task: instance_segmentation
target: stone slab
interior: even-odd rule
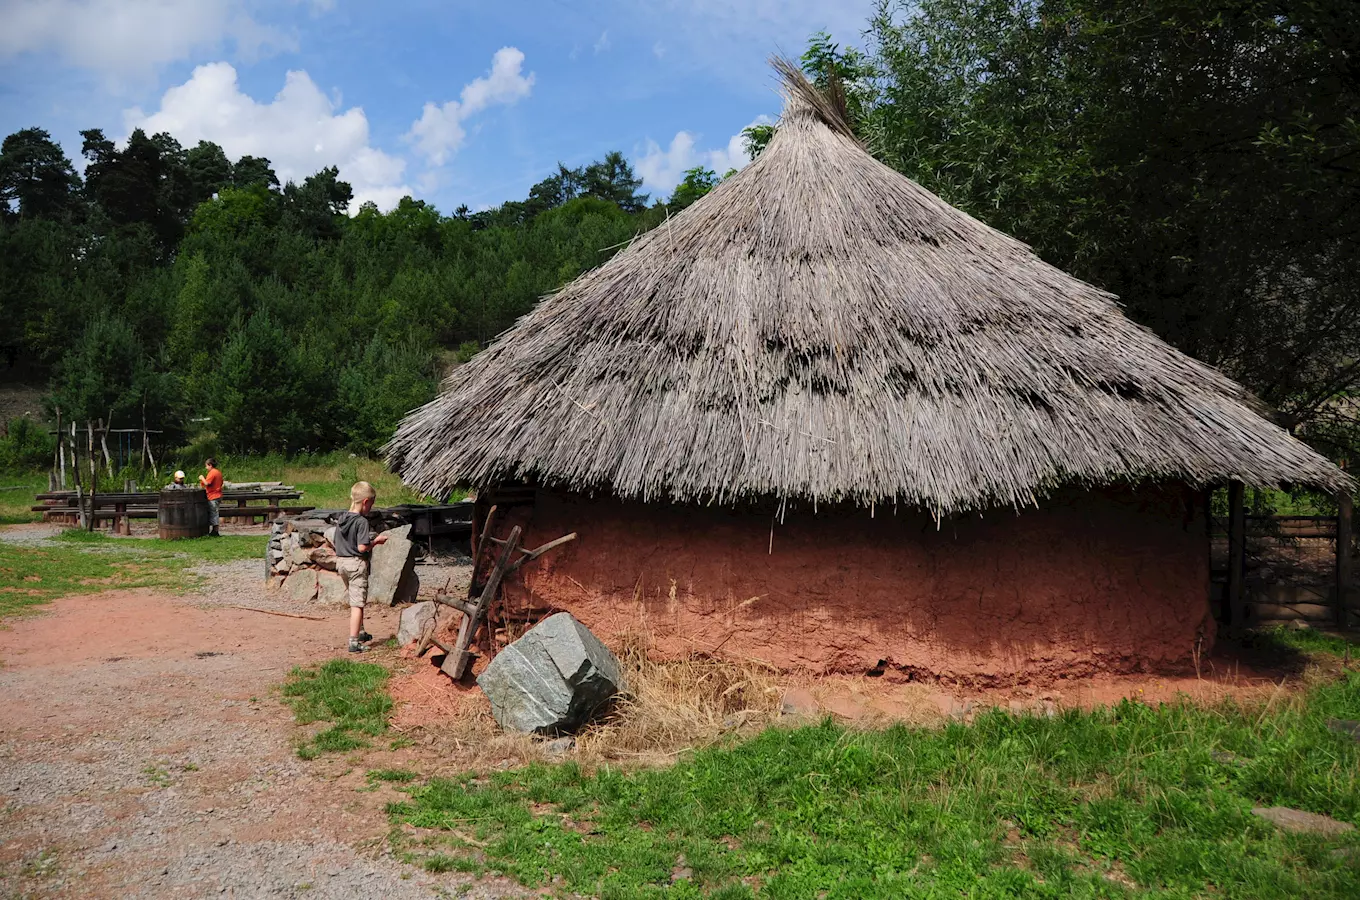
[[[1309,833],[1327,835],[1346,833],[1354,830],[1354,825],[1333,819],[1327,816],[1284,807],[1271,807],[1267,808],[1253,808],[1252,814],[1269,821],[1283,830],[1296,833]]]
[[[436,613],[436,604],[432,601],[425,601],[406,608],[401,612],[398,632],[397,636],[398,646],[404,647],[419,639],[422,635],[427,624],[435,619]]]
[[[310,569],[298,569],[288,576],[284,583],[285,589],[291,602],[298,604],[310,603],[317,596],[317,587],[316,570]]]
[[[385,543],[375,546],[371,556],[368,592],[368,603],[376,605],[393,605],[403,578],[408,568],[413,569],[413,544],[408,537],[412,526],[406,525],[382,533],[387,535]]]
[[[1329,718],[1325,721],[1328,729],[1336,733],[1349,736],[1360,743],[1360,721]]]
[[[316,575],[318,585],[317,598],[318,602],[329,605],[348,605],[347,593],[341,578],[337,573],[318,568]]]
[[[494,718],[506,730],[547,735],[573,731],[584,725],[617,694],[627,689],[617,660],[592,632],[568,613],[558,613],[539,623],[499,653],[477,680],[490,701]]]
[[[320,546],[311,549],[308,553],[308,558],[311,564],[315,566],[332,572],[337,570],[335,551],[328,546]]]

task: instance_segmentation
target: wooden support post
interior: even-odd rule
[[[1245,527],[1244,486],[1242,482],[1232,481],[1229,485],[1229,552],[1226,596],[1229,614],[1228,625],[1232,634],[1241,634],[1245,626],[1244,582],[1245,578]]]
[[[94,440],[94,430],[92,421],[87,420],[87,451],[90,470],[89,505],[89,515],[87,521],[87,531],[93,531],[96,524],[96,499],[98,471]]]
[[[1336,578],[1337,624],[1341,630],[1349,630],[1350,618],[1348,604],[1352,575],[1353,499],[1349,492],[1343,491],[1337,495],[1338,509],[1336,528]]]
[[[145,403],[144,401],[142,409],[142,425],[143,451],[146,459],[149,460],[153,476],[157,475],[155,458],[152,452],[149,437],[149,433],[147,428]]]
[[[107,441],[108,428],[111,428],[111,410],[110,412],[110,420],[106,426],[105,420],[99,420],[99,429],[100,443],[103,453],[108,474],[111,480],[114,476],[114,468]]]
[[[52,471],[52,476],[49,480],[49,492],[56,490],[55,486],[57,473],[59,470],[59,460],[61,451],[62,437],[60,423],[60,411],[58,406],[55,410],[56,420],[56,428],[55,432],[57,437],[56,444],[54,448]]]
[[[62,428],[60,407],[55,410],[56,418],[57,448],[59,471],[59,484],[61,490],[66,490],[66,469],[65,436]]]
[[[76,426],[74,422],[71,421],[69,441],[71,453],[71,467],[76,497],[76,508],[78,524],[82,529],[86,526],[85,509],[83,499],[82,482],[80,471]],[[65,439],[65,434],[61,437]]]

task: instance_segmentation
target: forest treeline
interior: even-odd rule
[[[1360,22],[1338,0],[1139,0],[881,0],[855,48],[815,35],[801,60],[812,78],[844,100],[853,127],[870,152],[973,215],[1025,241],[1053,264],[1120,295],[1129,315],[1187,352],[1226,371],[1280,411],[1280,421],[1334,457],[1345,458],[1358,447],[1354,400],[1360,376]],[[405,411],[432,397],[441,368],[467,358],[550,292],[709,191],[720,176],[697,168],[666,202],[647,196],[621,153],[577,169],[560,166],[520,200],[474,214],[464,206],[447,215],[409,197],[388,214],[368,206],[346,216],[352,193],[333,168],[282,186],[264,158],[230,159],[213,143],[183,149],[170,135],[134,133],[121,148],[97,131],[84,132],[84,178],[43,131],[34,127],[5,138],[0,163],[0,347],[51,384],[50,402],[68,416],[150,421],[186,436],[210,431],[225,450],[376,449]],[[757,154],[776,126],[756,126],[746,136]]]
[[[0,345],[51,380],[50,406],[70,420],[107,419],[120,426],[149,426],[170,430],[172,442],[206,430],[226,452],[318,451],[344,447],[366,454],[380,446],[403,413],[433,397],[440,369],[472,354],[550,291],[595,265],[674,210],[651,203],[620,153],[576,170],[561,166],[520,201],[475,214],[463,207],[448,216],[410,197],[386,214],[369,204],[347,216],[353,192],[332,167],[282,187],[266,158],[228,159],[220,147],[206,141],[186,151],[169,135],[134,132],[120,149],[97,131],[84,132],[84,179],[45,132],[31,128],[8,136],[0,149],[0,183],[8,206],[0,226]]]

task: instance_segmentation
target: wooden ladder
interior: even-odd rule
[[[434,601],[462,613],[463,617],[455,643],[451,647],[435,637],[439,627],[438,611],[425,628],[416,654],[422,657],[433,645],[444,651],[445,657],[439,669],[453,680],[461,679],[474,656],[471,647],[486,617],[488,608],[496,596],[505,577],[552,549],[575,539],[578,535],[574,532],[549,542],[533,550],[526,550],[521,546],[522,528],[515,525],[506,539],[500,539],[489,536],[497,508],[493,506],[488,512],[487,520],[479,540],[473,565],[474,576],[487,547],[491,545],[500,546],[501,552],[479,596],[475,599],[460,600],[448,597],[441,591],[436,594]]]

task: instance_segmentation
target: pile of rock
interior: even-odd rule
[[[300,604],[312,602],[346,604],[344,586],[337,572],[332,540],[333,528],[341,510],[315,510],[304,516],[284,518],[273,523],[266,551],[266,573],[269,589],[285,592],[291,601]],[[388,530],[381,514],[370,515],[370,523],[375,532],[385,531],[388,535],[387,542],[375,548],[371,560],[368,596],[369,603],[393,604],[415,600],[420,584],[414,568],[414,546],[408,538],[410,525]]]

